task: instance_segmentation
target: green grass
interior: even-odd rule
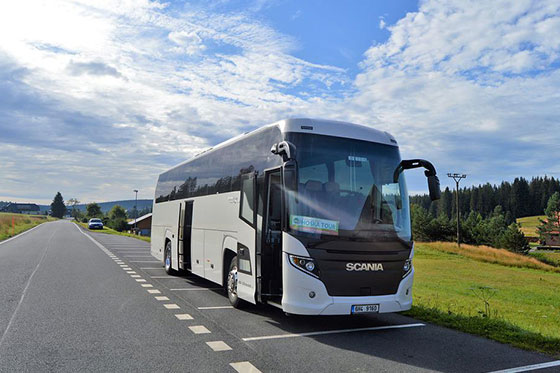
[[[554,272],[487,262],[471,258],[460,253],[449,252],[429,243],[417,243],[415,247],[415,282],[413,291],[414,307],[408,314],[420,319],[486,337],[523,348],[560,355],[560,278],[560,274]],[[494,295],[489,301],[489,312],[486,311],[484,303],[472,289],[487,287],[493,289]],[[503,263],[509,262],[507,257]]]
[[[543,250],[538,250],[530,253],[530,255],[545,263],[558,267],[560,267],[560,251],[556,250],[555,251]]]
[[[97,229],[93,230],[90,230],[87,223],[78,222],[76,223],[80,225],[87,230],[93,232],[109,234],[125,236],[134,238],[148,242],[150,242],[151,238],[147,236],[141,236],[132,234],[125,232],[119,232],[108,227],[104,226],[102,230]]]
[[[0,241],[4,240],[34,227],[44,222],[56,220],[56,219],[48,216],[42,215],[30,215],[22,214],[4,213],[0,213]],[[14,225],[11,225],[13,221]]]
[[[520,226],[521,231],[528,237],[538,237],[537,228],[540,224],[539,219],[543,219],[547,216],[543,215],[538,216],[534,216],[519,218],[518,217],[517,222]]]

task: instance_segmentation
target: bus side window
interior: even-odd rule
[[[241,200],[240,217],[245,221],[252,226],[254,226],[254,178],[250,177],[242,179],[241,192]]]

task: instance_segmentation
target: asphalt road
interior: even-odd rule
[[[272,306],[249,306],[242,310],[231,309],[223,291],[211,283],[193,276],[166,276],[161,263],[149,255],[149,244],[132,238],[86,232],[67,220],[44,224],[0,245],[0,372],[95,371],[270,372],[325,372],[354,371],[377,372],[488,372],[550,362],[552,357],[517,349],[481,338],[431,325],[397,314],[344,317],[319,317],[287,316]],[[538,371],[560,371],[559,365]]]

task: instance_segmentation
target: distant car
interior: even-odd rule
[[[88,228],[91,229],[103,229],[103,224],[101,220],[102,219],[95,218],[93,218],[88,221]]]

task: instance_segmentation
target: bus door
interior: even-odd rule
[[[282,212],[282,189],[281,168],[265,171],[265,192],[263,218],[262,234],[261,283],[263,295],[266,295],[269,300],[277,301],[281,301],[282,291],[282,232],[281,228]]]
[[[178,261],[179,269],[184,270],[184,269],[191,270],[191,243],[192,223],[193,201],[187,201],[180,204],[179,224],[178,241]]]
[[[257,190],[256,189],[256,173],[253,172],[242,175],[241,183],[241,192],[237,236],[237,262],[238,270],[237,291],[239,298],[255,304],[256,284],[256,218],[257,214],[256,207]]]

